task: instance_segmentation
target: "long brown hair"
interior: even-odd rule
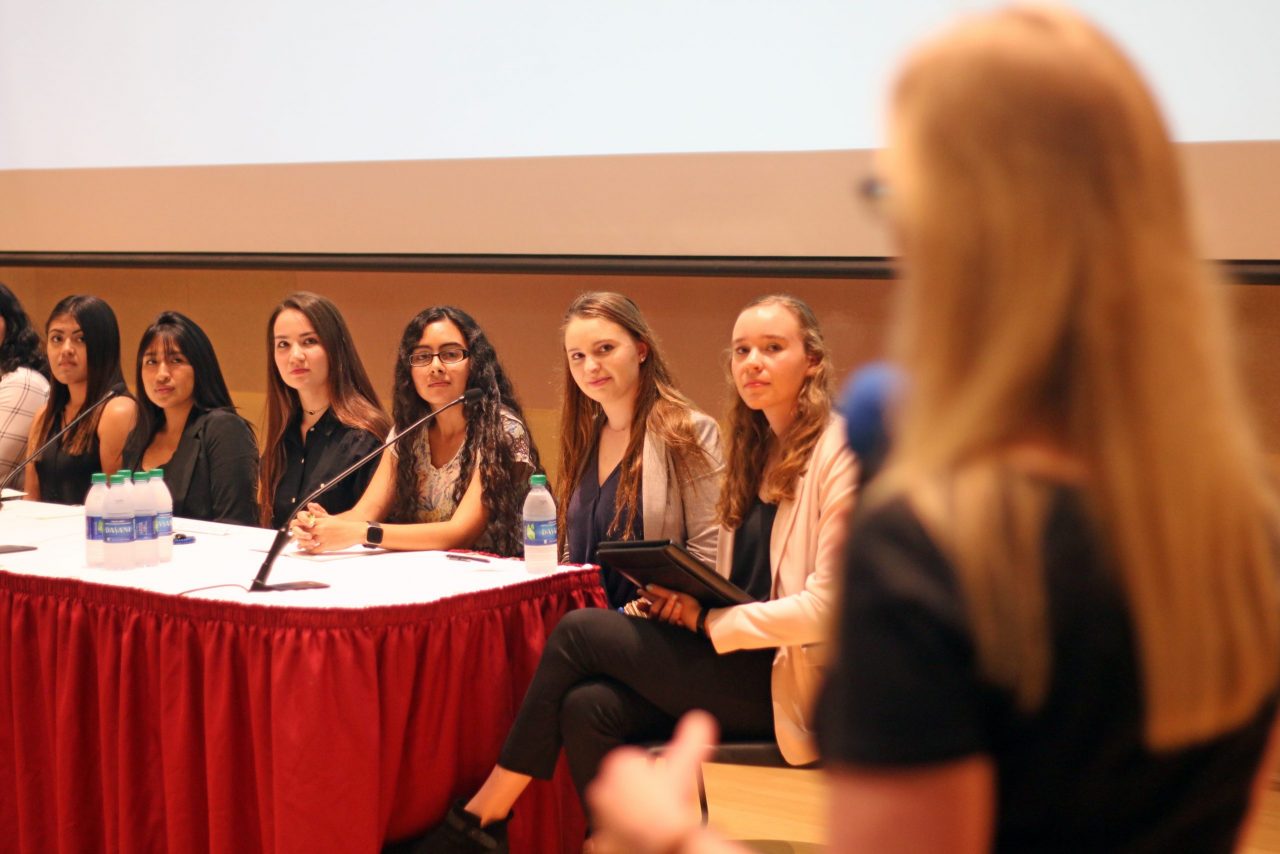
[[[793,498],[798,480],[807,468],[813,450],[827,426],[831,411],[834,383],[834,366],[815,314],[805,302],[791,295],[775,294],[757,298],[743,308],[742,313],[757,306],[776,304],[790,311],[798,321],[805,351],[815,369],[805,380],[797,396],[795,419],[784,435],[774,437],[764,412],[750,409],[735,390],[729,410],[726,446],[726,474],[717,507],[720,523],[729,529],[737,529],[759,492],[769,504]],[[772,447],[776,441],[780,450],[779,458],[766,477],[764,471]]]
[[[628,442],[621,461],[615,513],[608,530],[628,539],[641,503],[639,493],[642,475],[643,441],[648,433],[667,447],[677,480],[685,484],[708,471],[714,463],[698,441],[691,414],[697,407],[678,390],[652,330],[634,302],[624,295],[610,292],[586,292],[575,299],[565,313],[561,328],[562,336],[571,319],[596,318],[615,323],[648,352],[639,366],[639,382]],[[574,380],[566,358],[563,373],[563,397],[560,442],[562,476],[556,488],[558,526],[562,548],[566,527],[565,514],[572,496],[587,467],[605,418],[602,406],[583,393]]]
[[[881,494],[904,493],[955,564],[966,595],[980,664],[988,677],[1012,690],[1024,708],[1036,707],[1047,689],[1050,650],[1040,565],[1047,489],[1010,462],[1021,447],[1040,446],[1080,465],[1080,490],[1102,546],[1116,568],[1134,621],[1150,747],[1166,749],[1214,736],[1250,718],[1276,686],[1280,652],[1275,545],[1277,509],[1231,355],[1221,285],[1200,260],[1192,237],[1177,160],[1154,101],[1130,62],[1104,35],[1073,12],[1017,7],[973,18],[915,52],[895,86],[889,158],[891,215],[902,246],[906,277],[895,349],[910,380]]]
[[[344,425],[364,430],[382,439],[390,431],[390,423],[354,346],[346,323],[335,305],[325,297],[310,292],[298,292],[285,298],[270,314],[266,330],[268,360],[265,441],[261,459],[258,495],[261,524],[271,526],[275,492],[285,466],[283,438],[285,431],[301,407],[297,392],[285,384],[274,362],[274,324],[281,312],[290,309],[300,312],[312,325],[328,357],[328,385],[331,409],[335,418]]]

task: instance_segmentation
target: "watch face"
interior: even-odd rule
[[[368,527],[366,536],[366,540],[369,544],[376,545],[380,545],[383,538],[383,530],[380,525],[371,523]]]

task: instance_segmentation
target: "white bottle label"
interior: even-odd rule
[[[103,520],[103,538],[106,544],[127,544],[134,541],[134,520],[130,517],[123,518],[107,518]]]

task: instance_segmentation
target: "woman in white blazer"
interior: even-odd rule
[[[456,802],[443,821],[414,848],[415,852],[506,851],[506,823],[510,810],[532,778],[550,778],[563,745],[579,794],[594,776],[604,755],[620,744],[668,737],[679,716],[694,708],[710,710],[729,738],[776,738],[787,760],[801,764],[815,757],[809,722],[819,663],[847,516],[854,499],[856,461],[842,443],[842,424],[831,412],[833,367],[815,318],[808,306],[793,297],[771,296],[755,301],[740,314],[734,327],[730,368],[738,395],[730,415],[726,476],[716,511],[721,524],[716,568],[759,601],[709,612],[688,596],[649,586],[643,599],[647,620],[600,608],[569,613],[554,629],[496,766],[479,791],[468,800]]]

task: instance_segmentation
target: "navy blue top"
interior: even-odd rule
[[[598,481],[598,454],[593,452],[572,496],[566,514],[566,540],[570,563],[587,564],[596,562],[596,548],[600,542],[611,540],[643,540],[643,502],[641,497],[637,502],[635,517],[629,531],[625,529],[626,517],[620,520],[618,529],[609,530],[614,518],[620,475],[620,465],[615,467],[602,485]],[[635,598],[635,586],[615,571],[601,567],[601,584],[605,590],[611,607],[618,608]],[[637,484],[637,496],[642,495],[641,484]]]
[[[735,532],[730,581],[758,601],[766,601],[770,598],[772,589],[772,575],[770,559],[771,533],[777,510],[777,504],[766,503],[757,497]]]

